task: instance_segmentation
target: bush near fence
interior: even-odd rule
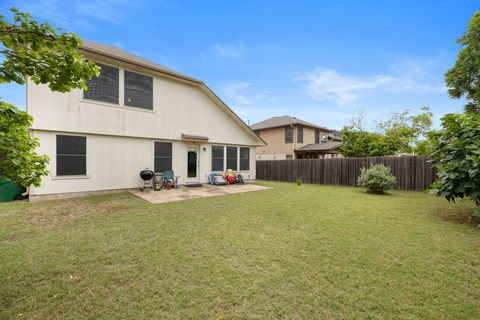
[[[391,172],[397,179],[393,189],[423,191],[428,189],[434,180],[436,175],[435,170],[425,156],[404,156],[400,157],[369,157],[347,158],[313,159],[283,160],[256,160],[256,179],[260,180],[275,181],[293,182],[300,176],[304,183],[337,185],[348,186],[356,186],[359,175],[362,168],[368,168],[374,164],[383,164],[391,168]]]

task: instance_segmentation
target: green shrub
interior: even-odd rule
[[[301,186],[299,185],[301,185],[303,181],[301,177],[297,177],[296,180],[297,185]]]
[[[372,165],[369,169],[363,168],[357,182],[359,186],[366,188],[369,193],[383,194],[391,188],[396,182],[396,178],[390,173],[390,168],[380,164],[376,165]]]

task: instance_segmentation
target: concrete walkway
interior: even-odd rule
[[[157,204],[192,199],[224,195],[229,194],[253,191],[268,190],[274,188],[251,184],[242,184],[244,185],[237,184],[221,186],[216,186],[205,184],[200,187],[186,187],[182,185],[179,189],[173,189],[169,190],[163,189],[160,191],[154,191],[151,189],[147,189],[143,192],[139,190],[131,190],[130,192],[138,197],[151,203]]]

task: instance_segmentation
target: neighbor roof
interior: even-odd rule
[[[336,149],[340,147],[343,143],[344,142],[334,142],[330,141],[328,142],[315,144],[309,144],[301,147],[297,149],[294,150],[297,151],[301,151],[299,152],[306,151],[328,151]]]
[[[306,121],[290,116],[286,115],[284,116],[279,116],[270,118],[260,122],[254,124],[250,126],[252,130],[258,130],[270,128],[281,127],[291,125],[301,125],[320,129],[331,132],[333,130],[320,126],[316,125]]]
[[[231,108],[221,99],[202,81],[172,70],[163,66],[121,49],[117,47],[96,42],[86,41],[82,41],[82,44],[79,49],[81,51],[100,55],[145,68],[191,83],[198,86],[209,96],[219,104],[222,109],[230,115],[232,119],[240,125],[253,137],[261,144],[266,145],[266,142],[255,133]]]

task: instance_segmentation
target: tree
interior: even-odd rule
[[[476,112],[466,112],[462,113],[447,114],[442,119],[442,126],[443,130],[438,131],[431,134],[432,147],[434,151],[431,156],[437,170],[437,178],[432,187],[432,192],[447,199],[449,201],[453,201],[457,198],[462,198],[469,197],[478,207],[480,204],[480,113]]]
[[[41,177],[47,174],[46,165],[49,159],[45,156],[40,156],[35,153],[35,149],[39,144],[37,140],[32,138],[28,131],[28,127],[30,127],[32,119],[27,113],[18,109],[14,106],[0,101],[0,164],[1,176],[6,178],[11,181],[19,183],[24,186],[36,185],[40,185]]]
[[[446,72],[445,76],[445,80],[448,90],[449,95],[454,99],[458,99],[464,96],[473,103],[474,107],[480,105],[480,50],[480,12],[476,12],[470,21],[468,28],[464,35],[456,41],[462,46],[462,48],[453,67]]]
[[[384,144],[380,142],[382,138],[380,134],[366,131],[361,131],[350,125],[351,126],[346,126],[341,130],[342,134],[343,144],[341,148],[342,154],[347,157],[359,157],[378,156],[390,153],[387,152],[380,147]]]
[[[87,91],[86,80],[99,74],[99,69],[93,62],[85,60],[77,51],[81,43],[80,38],[73,33],[67,33],[59,29],[54,29],[47,23],[40,24],[31,19],[31,15],[20,12],[12,7],[13,19],[13,24],[5,20],[4,16],[0,16],[0,41],[3,46],[0,52],[5,57],[0,66],[0,82],[15,82],[19,84],[25,84],[27,76],[36,84],[47,84],[52,91],[67,92],[75,88],[81,88]]]
[[[349,120],[349,125],[354,129],[360,131],[365,131],[367,114],[365,110],[361,108],[355,110],[353,115],[352,116]]]
[[[426,136],[432,124],[432,114],[428,107],[422,107],[422,112],[417,115],[411,115],[409,111],[399,112],[394,112],[388,120],[376,122],[376,132],[369,132],[360,127],[357,123],[365,123],[359,117],[357,113],[354,115],[354,119],[350,124],[342,129],[342,135],[344,142],[342,147],[342,151],[345,156],[383,156],[392,155],[400,153],[411,153],[415,151],[416,145],[420,143],[422,137]],[[363,120],[364,115],[360,116]]]
[[[480,97],[480,12],[476,12],[470,21],[467,31],[458,41],[462,48],[453,67],[446,72],[445,79],[449,95],[456,100],[464,96],[470,101],[466,105],[463,113],[446,114],[442,119],[442,130],[430,134],[433,151],[431,157],[436,168],[438,177],[432,186],[432,192],[453,202],[457,198],[469,198],[478,206],[480,206],[480,117],[479,109]],[[474,214],[480,217],[480,210]]]
[[[72,33],[67,33],[59,29],[54,29],[47,23],[37,23],[29,14],[20,12],[12,7],[13,23],[6,20],[4,16],[0,15],[0,52],[3,56],[0,63],[0,83],[13,82],[20,84],[25,84],[27,77],[36,84],[47,84],[52,91],[67,92],[75,88],[87,89],[86,80],[99,75],[99,68],[92,62],[85,59],[76,51],[81,44],[80,38]],[[20,183],[24,186],[39,185],[41,176],[47,174],[46,166],[49,160],[45,157],[37,155],[34,150],[38,145],[38,140],[30,136],[28,130],[33,120],[29,115],[13,106],[0,100],[0,176],[14,182]]]
[[[410,115],[409,111],[407,110],[403,112],[394,112],[388,120],[379,122],[377,124],[377,131],[379,131],[382,136],[386,137],[385,142],[388,146],[384,148],[394,153],[412,153],[420,138],[426,135],[432,124],[432,118],[433,114],[428,107],[421,107],[422,112],[417,115]]]

